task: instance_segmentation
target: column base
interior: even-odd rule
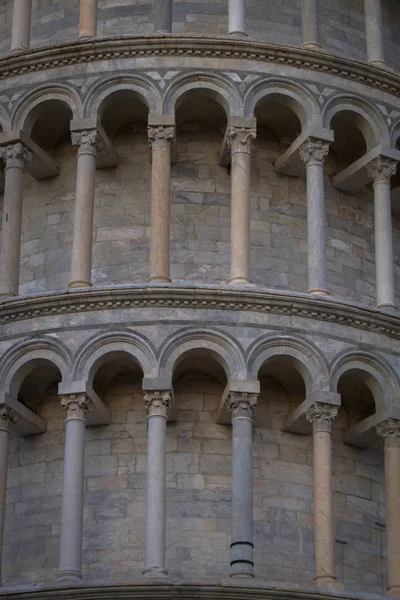
[[[308,294],[330,296],[329,292],[325,289],[319,288],[315,288],[307,291]]]
[[[378,309],[397,310],[397,306],[391,303],[382,303],[378,305],[377,306]]]
[[[400,587],[399,585],[395,585],[387,588],[385,595],[389,597],[400,598]]]
[[[306,50],[317,51],[322,51],[322,46],[317,42],[306,42],[302,44],[301,47],[302,48]]]
[[[83,281],[73,281],[69,283],[68,287],[71,288],[83,288],[92,287],[92,283],[91,282]]]
[[[168,575],[168,571],[165,569],[158,567],[152,567],[145,569],[142,571],[142,575],[149,577],[165,577]]]
[[[233,31],[228,33],[229,37],[240,38],[247,38],[249,37],[247,33],[246,32],[238,31]]]
[[[320,577],[315,577],[314,580],[315,584],[319,587],[329,588],[332,589],[342,590],[344,589],[344,585],[342,583],[338,582],[336,578],[331,576],[318,576]]]
[[[161,35],[170,34],[173,32],[166,30],[158,30],[153,33],[156,35]]]
[[[6,288],[2,287],[4,288],[0,288],[0,299],[11,298],[17,297],[19,293],[15,293],[10,290],[11,289]]]
[[[372,60],[368,62],[369,65],[375,67],[388,69],[388,67],[385,61],[381,60]]]
[[[79,571],[70,570],[72,571],[60,571],[57,577],[57,582],[79,581],[83,580],[82,579],[82,573]]]
[[[171,283],[171,278],[163,276],[156,276],[158,275],[150,277],[147,281],[148,281],[148,283]]]
[[[230,286],[231,285],[236,285],[240,286],[245,285],[251,285],[251,281],[249,278],[245,277],[235,277],[237,276],[230,278],[228,282]]]

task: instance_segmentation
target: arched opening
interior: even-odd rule
[[[346,109],[335,113],[331,121],[330,127],[334,132],[334,142],[330,145],[330,150],[336,162],[336,172],[338,173],[366,154],[371,145],[373,145],[374,134],[371,126],[364,117],[353,111]]]
[[[100,398],[107,400],[112,391],[112,386],[115,386],[115,380],[120,381],[136,382],[141,390],[141,381],[143,377],[143,372],[141,367],[137,361],[128,353],[124,351],[112,351],[104,355],[93,364],[89,372],[88,381]],[[141,409],[144,410],[144,404]]]
[[[211,90],[201,88],[187,91],[178,99],[176,111],[177,143],[176,148],[176,160],[172,167],[171,262],[171,272],[174,280],[197,280],[207,282],[225,280],[229,279],[228,250],[230,219],[230,178],[228,170],[219,164],[222,146],[227,123],[227,116],[219,97]]]
[[[369,373],[359,368],[349,368],[342,373],[338,381],[337,390],[341,397],[341,407],[339,411],[339,418],[338,422],[341,428],[345,429],[349,428],[376,413],[376,402],[383,401],[383,393],[379,382]]]
[[[59,368],[52,362],[46,359],[39,358],[32,360],[20,367],[12,379],[10,386],[10,394],[37,415],[42,415],[42,400],[48,397],[57,398],[58,391],[57,387],[62,378]]]
[[[275,144],[278,152],[282,154],[301,133],[303,128],[302,121],[304,122],[305,118],[304,111],[295,101],[288,97],[278,94],[271,94],[260,100],[256,107],[254,113],[257,119],[257,132],[256,149],[257,147],[257,142],[268,141]]]
[[[60,146],[71,145],[70,128],[70,122],[72,118],[72,111],[70,106],[64,101],[56,99],[49,99],[42,102],[35,107],[29,114],[26,119],[23,127],[33,141],[50,154],[54,153],[56,147]]]

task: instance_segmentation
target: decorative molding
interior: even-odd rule
[[[378,425],[376,428],[378,436],[384,438],[385,444],[386,447],[391,446],[400,446],[400,420],[390,418]]]
[[[397,161],[383,156],[379,156],[366,165],[368,175],[374,182],[378,181],[382,181],[389,184],[392,176],[394,176],[396,172],[397,166]]]
[[[329,143],[323,140],[312,138],[310,137],[303,143],[299,150],[299,153],[302,160],[306,165],[317,162],[322,164],[329,152]]]
[[[227,399],[227,404],[228,408],[232,415],[232,419],[243,418],[251,419],[252,421],[254,409],[257,404],[258,399],[258,395],[254,394],[235,392],[230,392]]]
[[[5,431],[3,432],[9,433],[11,425],[15,424],[18,420],[18,414],[7,405],[3,403],[4,404],[0,404],[0,431]]]
[[[312,69],[368,85],[383,91],[398,95],[400,91],[400,75],[388,70],[375,67],[363,62],[329,54],[322,51],[316,52],[301,48],[282,46],[265,42],[256,42],[248,39],[218,38],[203,36],[186,36],[172,35],[167,37],[151,36],[147,37],[119,36],[81,41],[33,49],[13,55],[6,55],[0,59],[0,79],[28,74],[34,72],[88,62],[152,56],[184,56],[244,59],[288,65],[292,67]]]
[[[306,421],[313,425],[314,432],[319,431],[331,431],[332,421],[337,417],[338,411],[338,407],[330,404],[322,403],[316,403],[309,407],[306,413]]]
[[[85,421],[86,414],[90,409],[90,400],[87,394],[69,394],[71,395],[66,395],[61,398],[61,406],[67,409],[67,416],[66,420],[80,420]]]
[[[145,406],[148,417],[159,416],[166,418],[168,417],[168,411],[171,406],[172,402],[171,391],[153,391],[151,392],[146,392],[144,395]]]
[[[231,154],[240,153],[245,153],[250,154],[253,147],[253,143],[257,135],[257,132],[256,128],[250,127],[238,127],[232,126],[229,130],[228,137],[227,135],[228,146],[231,150]]]

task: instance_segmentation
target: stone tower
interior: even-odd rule
[[[400,209],[400,3],[394,0],[5,0],[0,3],[0,130],[2,228],[0,246],[0,600],[199,598],[214,600],[332,597],[400,596],[400,324],[396,307],[399,303]]]

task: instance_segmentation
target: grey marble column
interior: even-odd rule
[[[400,598],[400,421],[393,419],[388,419],[377,427],[378,435],[384,438],[385,472],[386,502],[386,525],[388,560],[388,579],[387,596]]]
[[[228,28],[229,35],[235,37],[247,37],[246,18],[246,0],[229,0],[228,15],[228,19],[229,23]]]
[[[11,37],[11,52],[14,53],[20,52],[29,49],[30,45],[31,21],[32,0],[14,0],[13,5],[13,15]]]
[[[237,393],[232,392],[228,395],[227,404],[232,416],[232,523],[230,577],[254,577],[254,571],[253,552],[254,548],[253,539],[253,483],[252,460],[252,445],[253,411],[257,401],[257,394]]]
[[[311,50],[321,50],[321,46],[319,42],[319,0],[301,0],[301,19],[302,41],[302,47]]]
[[[376,288],[377,304],[378,308],[396,308],[395,297],[393,243],[391,208],[390,179],[396,173],[397,161],[383,157],[378,157],[367,166],[368,175],[373,179],[374,198],[375,254],[376,282]]]
[[[95,37],[97,34],[97,16],[98,0],[80,0],[80,11],[79,34],[79,39]]]
[[[256,128],[249,128],[231,127],[228,136],[228,144],[231,150],[231,264],[229,283],[233,285],[244,285],[250,283],[250,227],[251,181],[251,153],[253,142],[256,137]]]
[[[31,153],[22,143],[18,142],[0,149],[1,157],[5,164],[5,178],[4,197],[0,259],[0,296],[18,295],[19,289],[20,257],[21,243],[22,217],[23,189],[24,174],[26,165],[32,158]]]
[[[166,426],[169,409],[171,405],[171,393],[167,391],[153,391],[145,394],[144,398],[147,412],[148,434],[147,479],[146,520],[146,546],[144,575],[155,576],[162,576],[167,575],[165,560],[166,499]]]
[[[91,272],[94,204],[96,158],[102,147],[102,142],[97,130],[76,132],[71,133],[73,145],[78,148],[77,159],[76,194],[75,198],[72,255],[70,281],[69,287],[86,287],[91,286]]]
[[[15,412],[10,409],[7,405],[1,403],[0,408],[0,586],[1,584],[1,574],[2,558],[4,538],[5,513],[6,509],[7,474],[8,468],[8,455],[10,431],[10,426],[17,421],[17,416]]]
[[[82,543],[84,500],[84,470],[85,448],[85,416],[89,406],[89,400],[86,394],[72,394],[62,398],[61,403],[63,407],[67,409],[64,463],[64,478],[62,510],[59,566],[58,581],[82,579]]]
[[[160,127],[148,127],[149,142],[152,148],[152,186],[151,219],[150,262],[150,269],[149,282],[171,282],[170,273],[170,191],[171,169],[171,149],[175,133],[174,127]]]
[[[154,14],[154,32],[159,34],[164,33],[172,33],[172,22],[173,0],[153,0]]]
[[[329,144],[324,141],[312,138],[309,138],[300,149],[300,155],[306,166],[307,188],[307,228],[308,250],[308,293],[328,295],[326,276],[326,243],[325,220],[324,177],[324,160],[329,151]]]
[[[364,0],[365,22],[367,57],[368,62],[374,66],[383,67],[387,66],[384,59],[383,36],[381,0]]]
[[[315,550],[315,580],[318,586],[327,587],[342,588],[343,586],[337,582],[335,571],[334,548],[335,542],[335,534],[333,504],[331,435],[332,421],[337,415],[338,409],[332,405],[320,403],[316,403],[309,408],[306,414],[307,421],[313,424],[314,460],[314,528]]]

